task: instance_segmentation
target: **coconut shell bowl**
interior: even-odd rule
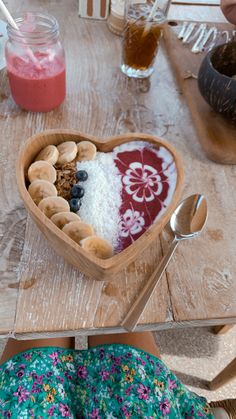
[[[206,101],[215,111],[220,113],[235,123],[236,121],[236,41],[232,41],[218,46],[208,53],[203,60],[200,67],[198,77],[198,85],[200,93]]]
[[[169,220],[181,197],[183,182],[183,170],[181,162],[175,149],[165,140],[152,135],[137,133],[127,134],[104,139],[98,138],[72,130],[51,130],[36,134],[27,141],[18,158],[17,165],[17,179],[19,191],[25,206],[30,215],[53,249],[57,253],[87,276],[100,281],[110,281],[115,279],[117,274],[131,263],[141,258],[143,251],[155,240]],[[67,224],[63,228],[52,221],[51,213],[45,212],[41,209],[48,207],[41,204],[51,197],[42,196],[35,200],[31,193],[35,184],[29,177],[29,167],[36,162],[42,160],[38,155],[48,146],[56,146],[57,150],[63,150],[63,143],[72,142],[76,143],[76,150],[81,150],[85,141],[96,146],[96,156],[89,162],[81,161],[83,155],[78,153],[70,164],[75,164],[76,170],[86,164],[89,168],[87,181],[78,184],[84,186],[84,195],[80,209],[73,216],[79,215],[79,222],[88,223],[87,214],[93,216],[94,223],[90,221],[94,228],[90,242],[100,243],[96,237],[109,240],[109,236],[102,237],[101,231],[96,230],[96,225],[99,226],[100,217],[104,216],[101,210],[101,205],[106,209],[106,224],[104,228],[107,235],[111,221],[116,232],[116,246],[112,246],[112,253],[105,253],[106,245],[102,254],[96,252],[96,246],[86,247],[82,244],[87,240],[75,241],[73,236],[66,234],[65,227],[70,232],[73,222],[67,220]],[[87,209],[89,196],[93,200],[100,186],[96,178],[100,177],[97,164],[99,159],[112,165],[112,171],[105,164],[106,174],[104,182],[108,178],[111,185],[109,194],[109,187],[105,185],[106,190],[99,205],[91,201]],[[58,173],[63,174],[63,167],[58,167],[58,162],[53,165],[53,171],[57,173],[57,180],[52,180],[52,184],[47,190],[53,190],[59,200],[63,200],[57,187],[58,179]],[[114,201],[112,197],[116,191],[114,189],[118,181],[119,187],[120,206],[117,210],[117,221],[114,216],[113,209]],[[61,209],[61,211],[73,211],[68,197],[69,209]],[[101,199],[103,188],[97,196]],[[96,174],[92,171],[96,166]],[[92,205],[95,210],[91,211]]]

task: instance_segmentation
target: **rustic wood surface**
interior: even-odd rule
[[[183,23],[179,22],[177,26],[167,26],[165,33],[165,46],[168,52],[179,85],[185,96],[192,115],[193,122],[198,132],[198,138],[204,151],[208,157],[214,161],[225,164],[236,164],[236,125],[212,109],[202,97],[198,89],[197,81],[195,78],[187,77],[190,73],[197,77],[200,66],[206,52],[194,54],[190,51],[195,41],[185,44],[178,39],[177,35]],[[234,29],[233,25],[226,23],[221,24],[217,23],[213,24],[209,23],[207,28],[216,27],[219,34],[227,30],[232,36]],[[226,38],[219,36],[217,43],[224,43]]]
[[[215,6],[220,4],[220,0],[172,0],[172,4],[180,4],[184,5],[188,4],[193,5],[204,5]]]
[[[236,201],[234,186],[236,167],[218,165],[207,159],[201,148],[184,99],[176,83],[166,52],[161,47],[155,65],[155,71],[150,80],[129,80],[119,71],[121,43],[120,38],[111,33],[104,22],[89,21],[77,18],[77,0],[47,0],[24,1],[8,0],[8,8],[16,14],[24,10],[44,9],[56,16],[59,22],[67,59],[67,99],[61,107],[47,114],[34,114],[23,111],[16,106],[10,97],[5,70],[0,72],[0,124],[1,136],[0,159],[1,183],[0,244],[1,248],[0,261],[1,272],[0,285],[0,335],[14,334],[17,338],[57,335],[93,334],[123,331],[119,324],[147,278],[167,247],[171,237],[168,229],[163,232],[161,240],[157,239],[151,248],[143,253],[142,258],[122,272],[114,283],[104,283],[87,279],[55,253],[29,217],[18,194],[15,175],[15,162],[20,149],[28,137],[45,129],[62,128],[74,129],[101,137],[137,131],[153,134],[167,139],[180,153],[184,162],[185,176],[184,196],[194,193],[204,193],[208,199],[209,215],[207,226],[201,237],[180,245],[141,319],[138,330],[157,329],[203,325],[216,325],[236,322],[236,274],[234,216]],[[170,17],[177,18],[224,20],[218,8],[201,6],[187,7],[175,5],[171,8]]]

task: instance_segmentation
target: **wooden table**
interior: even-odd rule
[[[109,32],[105,22],[86,21],[77,17],[77,0],[22,1],[8,0],[9,10],[19,13],[23,10],[46,9],[58,18],[67,58],[67,95],[65,103],[57,110],[44,114],[29,113],[21,110],[14,104],[9,94],[5,70],[0,73],[0,130],[1,134],[0,157],[1,180],[0,185],[1,201],[0,224],[0,336],[13,335],[20,339],[39,336],[89,334],[121,332],[120,322],[168,245],[169,234],[166,230],[149,251],[145,252],[142,259],[120,274],[115,282],[101,283],[86,278],[55,254],[27,214],[18,193],[15,176],[15,161],[20,149],[28,137],[41,130],[53,128],[72,128],[95,135],[104,137],[130,131],[140,131],[165,137],[177,148],[182,156],[186,175],[183,196],[198,192],[206,194],[209,207],[209,216],[206,229],[200,238],[180,245],[142,318],[137,330],[157,330],[175,327],[226,324],[236,322],[236,257],[235,210],[236,206],[235,183],[236,167],[219,165],[208,160],[201,149],[184,99],[180,93],[164,50],[160,50],[153,75],[149,81],[128,80],[119,70],[121,39]],[[172,18],[207,19],[224,20],[218,7],[202,6],[175,6],[170,10]]]

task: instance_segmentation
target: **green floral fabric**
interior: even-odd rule
[[[17,355],[0,366],[0,418],[34,419],[49,418],[84,418],[101,419],[124,418],[145,419],[164,418],[175,419],[182,418],[186,419],[203,418],[212,419],[213,416],[205,399],[189,391],[165,365],[161,360],[143,351],[126,345],[115,344],[101,346],[86,350],[69,350],[53,347],[32,349]]]

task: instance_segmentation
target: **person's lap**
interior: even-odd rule
[[[160,358],[160,354],[156,344],[152,333],[147,332],[139,333],[128,333],[114,334],[104,335],[88,336],[88,344],[89,348],[103,344],[118,343],[122,344],[131,345],[150,353]],[[0,364],[11,358],[13,356],[19,353],[28,349],[39,347],[59,347],[67,349],[69,348],[74,349],[74,338],[68,337],[64,337],[62,338],[34,339],[32,340],[21,340],[9,339],[7,343],[0,361]]]
[[[75,417],[79,411],[80,417],[106,417],[104,412],[114,413],[116,417],[164,417],[168,412],[169,418],[195,417],[199,413],[201,417],[212,418],[209,407],[204,399],[188,391],[182,384],[159,359],[159,353],[152,334],[145,332],[139,333],[88,337],[89,350],[79,351],[73,350],[73,339],[67,339],[41,340],[22,342],[9,341],[4,353],[4,360],[8,360],[0,369],[0,384],[2,379],[2,391],[0,386],[0,405],[8,404],[9,410],[4,410],[4,415],[13,414],[12,418],[21,417],[19,412],[26,411],[34,412],[40,407],[46,415],[56,417]]]

